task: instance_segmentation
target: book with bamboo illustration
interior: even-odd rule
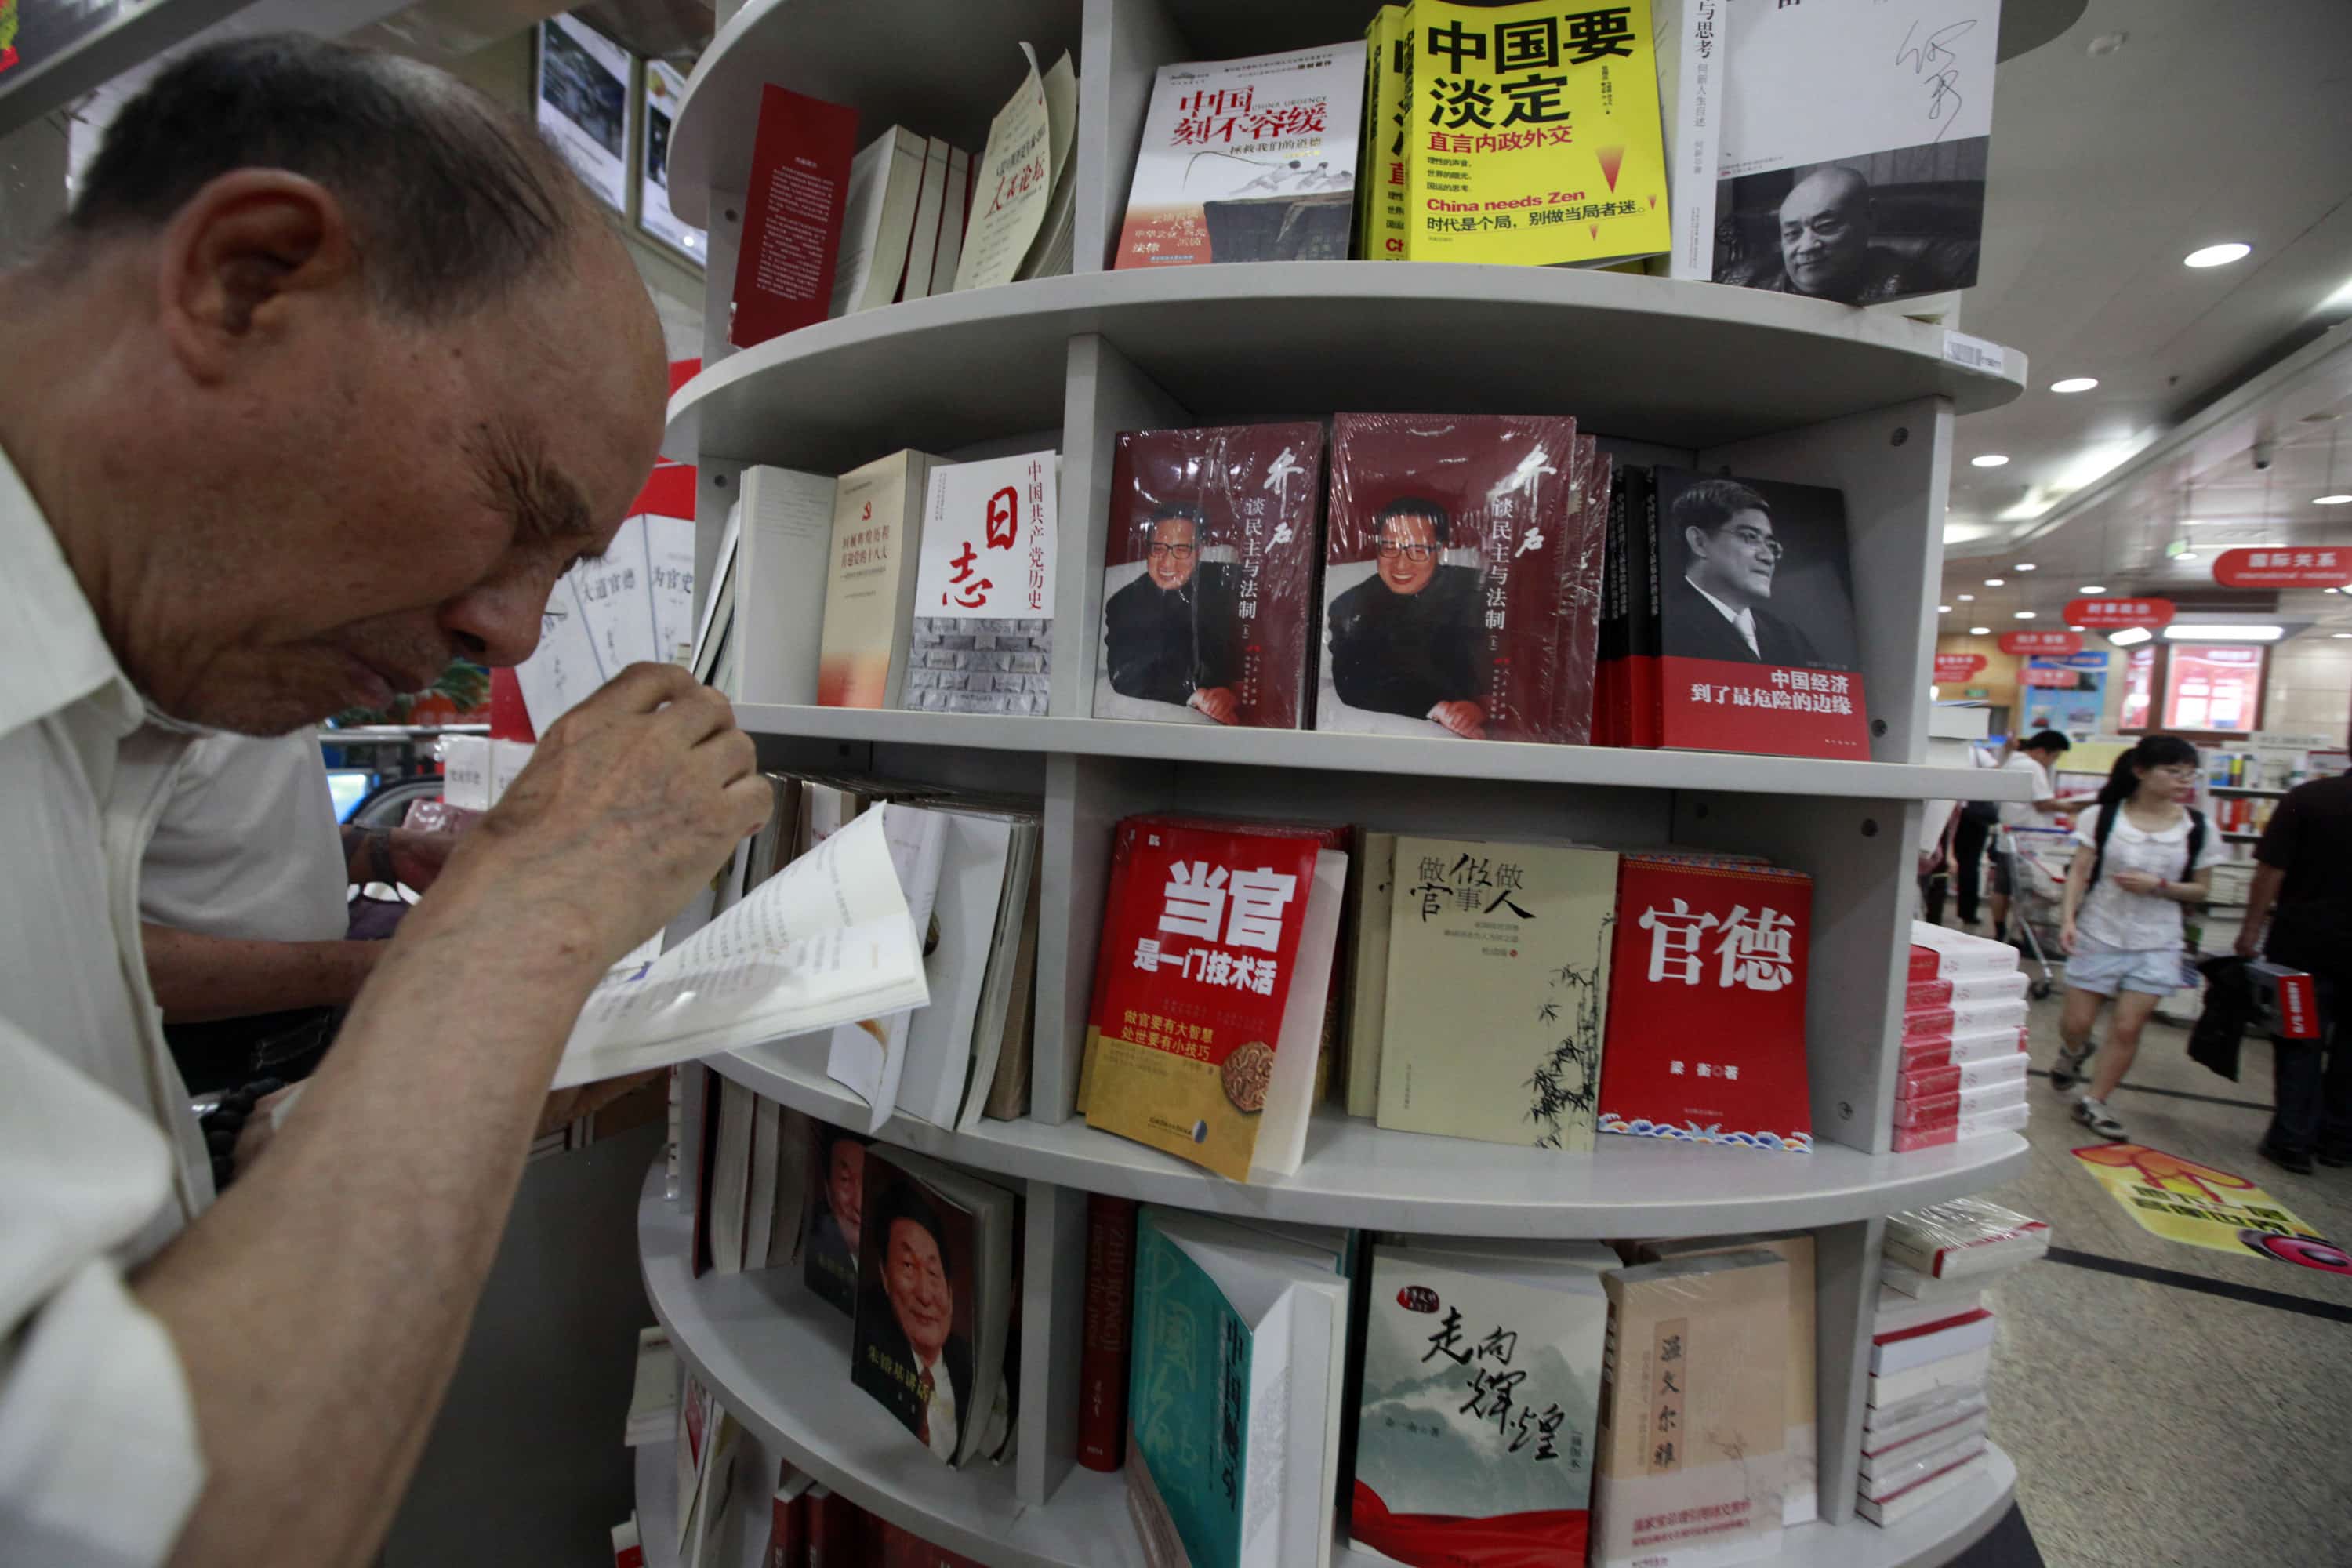
[[[1399,837],[1395,845],[1384,1025],[1376,1119],[1380,1126],[1573,1152],[1593,1148],[1607,1011],[1618,855],[1571,846]]]

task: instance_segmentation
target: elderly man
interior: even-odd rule
[[[1462,738],[1486,738],[1478,572],[1442,563],[1451,532],[1451,513],[1433,499],[1409,497],[1393,500],[1374,515],[1376,572],[1331,601],[1327,617],[1333,687],[1340,701],[1355,708],[1431,721]]]
[[[323,1564],[365,1561],[388,1525],[454,1365],[571,1020],[598,975],[674,910],[766,812],[766,792],[727,705],[674,669],[635,667],[553,727],[498,810],[460,846],[357,996],[336,1049],[277,1139],[218,1204],[142,966],[136,875],[181,736],[142,723],[145,704],[182,724],[272,734],[425,684],[455,654],[509,665],[530,653],[553,579],[610,540],[655,453],[667,381],[656,318],[623,252],[551,153],[487,103],[425,67],[303,41],[259,38],[187,57],[121,110],[59,233],[25,268],[0,275],[0,1554],[22,1563]]]
[[[1777,257],[1761,258],[1725,271],[1722,281],[1853,304],[1866,304],[1932,292],[1959,285],[1927,264],[1907,262],[1894,251],[1872,245],[1876,225],[1869,180],[1857,171],[1843,165],[1828,165],[1799,180],[1779,208],[1779,251]]]
[[[1243,660],[1238,603],[1225,565],[1200,562],[1203,531],[1201,511],[1186,504],[1160,507],[1150,518],[1146,571],[1110,596],[1105,606],[1108,677],[1112,689],[1122,696],[1193,708],[1219,724],[1234,724],[1242,717],[1236,689]]]

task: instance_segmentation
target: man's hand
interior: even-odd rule
[[[1191,705],[1220,724],[1231,725],[1238,722],[1239,711],[1238,700],[1231,688],[1217,687],[1196,689],[1191,700]]]
[[[2237,956],[2242,959],[2252,960],[2259,954],[2262,944],[2262,933],[2258,926],[2252,923],[2242,924],[2240,932],[2233,945],[2233,950]]]
[[[394,829],[390,833],[390,855],[396,881],[420,893],[428,889],[440,874],[457,837],[455,833]]]
[[[1483,708],[1477,703],[1466,700],[1448,700],[1434,704],[1428,717],[1459,737],[1483,740],[1486,736]]]
[[[537,926],[600,973],[664,923],[772,809],[772,794],[757,775],[753,742],[736,727],[729,701],[677,666],[638,663],[558,720],[499,804],[450,850],[437,896],[410,917],[465,918],[467,907],[509,931]]]

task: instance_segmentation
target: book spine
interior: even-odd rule
[[[1098,1471],[1116,1471],[1123,1463],[1130,1342],[1133,1267],[1138,1206],[1134,1201],[1097,1194],[1088,1195],[1083,1337],[1080,1362],[1079,1464]]]
[[[805,1489],[789,1497],[778,1493],[772,1504],[772,1530],[763,1568],[807,1568],[810,1559],[808,1493]]]

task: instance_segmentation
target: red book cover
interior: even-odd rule
[[[878,1538],[878,1568],[984,1568],[978,1561],[939,1547],[888,1521],[877,1521]]]
[[[1573,512],[1574,419],[1540,416],[1340,414],[1335,416],[1323,584],[1325,635],[1315,727],[1333,731],[1541,741],[1550,732],[1561,679],[1590,689],[1591,637],[1581,635],[1582,666],[1559,667],[1561,573],[1593,552]]]
[[[1660,532],[1659,497],[1655,473],[1646,473],[1639,492],[1640,504],[1630,523],[1629,550],[1633,552],[1628,673],[1629,745],[1654,749],[1660,742],[1659,657],[1661,616]]]
[[[734,287],[730,342],[743,349],[825,318],[829,308],[858,121],[856,110],[766,84],[762,88]]]
[[[1907,1007],[1903,1017],[1902,1037],[1905,1040],[1957,1037],[2024,1024],[2027,1003],[2022,994],[1978,1002],[1951,1003],[1924,1007]]]
[[[537,737],[530,718],[518,678],[511,667],[491,669],[488,717],[491,739],[534,742]]]
[[[1811,886],[1809,876],[1784,869],[1627,855],[1622,858],[1599,1107],[1601,1131],[1809,1152],[1812,1146],[1804,1027]]]
[[[1131,1301],[1137,1207],[1133,1201],[1095,1193],[1088,1197],[1084,1320],[1080,1363],[1080,1418],[1077,1462],[1094,1470],[1117,1471],[1123,1464],[1131,1321]]]
[[[1625,472],[1614,472],[1606,500],[1601,614],[1596,640],[1596,658],[1590,732],[1591,743],[1613,746],[1624,744],[1621,707],[1626,628],[1625,502],[1628,479]]]
[[[1653,563],[1658,579],[1657,742],[1662,746],[1862,760],[1869,757],[1869,739],[1842,494],[1831,489],[1655,469],[1657,529]]]
[[[1093,711],[1096,717],[1276,728],[1305,726],[1314,663],[1318,506],[1323,451],[1322,426],[1312,422],[1121,433],[1117,439],[1104,568],[1103,622]]]
[[[779,1488],[772,1500],[771,1533],[762,1568],[808,1568],[811,1528],[810,1484],[807,1478],[797,1473],[788,1462],[781,1467]]]
[[[1559,743],[1593,743],[1593,710],[1600,682],[1600,637],[1614,460],[1600,453],[1597,439],[1580,435],[1577,439],[1579,486],[1573,533],[1562,556],[1557,591],[1557,642],[1551,656],[1555,671],[1552,710],[1547,738]]]
[[[1136,1139],[1237,1180],[1247,1180],[1261,1134],[1286,1140],[1307,1112],[1316,1049],[1328,999],[1328,974],[1309,972],[1312,992],[1293,1001],[1317,879],[1320,832],[1265,830],[1240,824],[1179,825],[1166,818],[1138,817],[1115,829],[1115,894],[1107,905],[1086,1047],[1091,1066],[1087,1110],[1087,1124]],[[1303,1062],[1279,1053],[1304,1039]]]
[[[822,1487],[813,1487],[806,1495],[812,1508],[807,1568],[864,1568],[872,1562],[878,1548],[877,1521],[845,1497]]]

